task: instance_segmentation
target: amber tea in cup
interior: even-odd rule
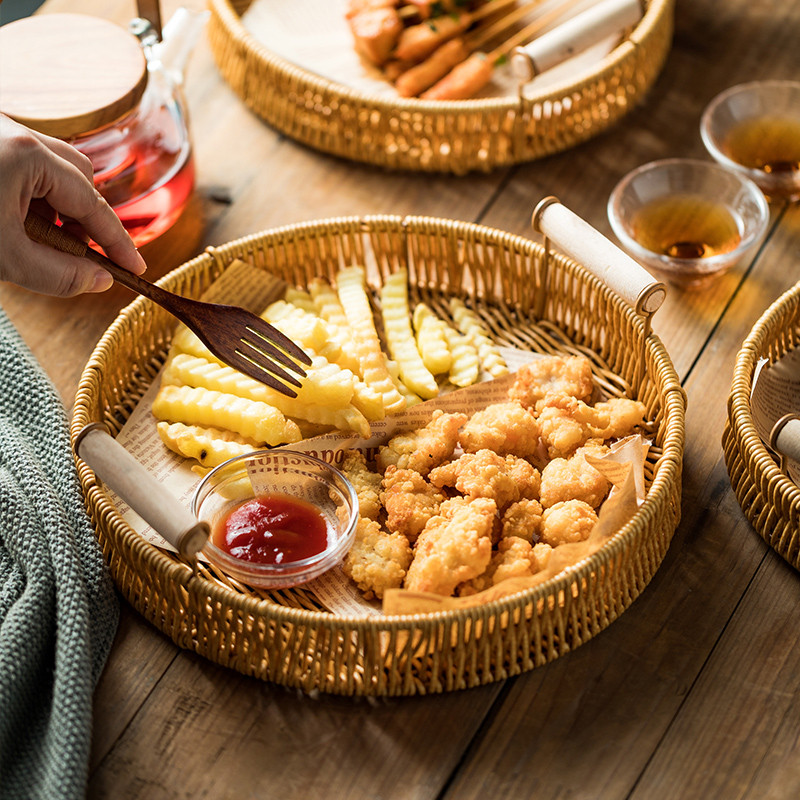
[[[800,200],[800,82],[774,80],[747,83],[732,87],[714,98],[703,113],[700,126],[701,137],[707,150],[718,163],[747,177],[756,183],[770,200]]]
[[[765,234],[769,218],[769,209],[764,195],[752,181],[713,162],[676,158],[651,162],[631,171],[616,186],[609,197],[608,216],[613,230],[624,249],[647,269],[677,285],[696,288],[707,284],[745,258],[757,247]]]
[[[722,142],[722,148],[728,157],[748,168],[762,170],[769,174],[775,174],[800,171],[800,119],[776,116],[767,116],[748,120],[738,123],[727,133]]]
[[[725,205],[696,195],[684,194],[659,198],[647,203],[634,214],[631,224],[634,236],[641,245],[649,250],[675,258],[685,259],[706,258],[734,251],[741,241],[740,227],[732,212]]]

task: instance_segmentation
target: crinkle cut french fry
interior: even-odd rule
[[[407,387],[401,378],[399,366],[396,361],[387,358],[386,362],[388,370],[398,389],[406,401],[406,407],[410,407],[422,402],[422,398]]]
[[[349,403],[354,391],[353,385],[356,379],[352,372],[328,361],[323,356],[313,356],[311,366],[306,368],[306,377],[301,382],[301,386],[296,389],[297,400],[309,404],[322,403],[337,407],[343,407]],[[188,330],[174,337],[167,364],[176,356],[182,353],[198,357],[222,366],[226,366],[209,351],[196,335]],[[267,391],[268,403],[283,410],[286,397],[264,386]],[[233,370],[236,375],[246,378],[243,373]],[[263,386],[260,382],[254,380],[254,386]]]
[[[285,301],[309,313],[317,314],[314,303],[309,292],[295,287],[287,287],[284,296]]]
[[[182,422],[187,425],[218,426],[235,432],[260,444],[274,445],[298,442],[302,437],[298,426],[282,414],[278,409],[261,402],[254,401],[228,394],[199,387],[165,385],[160,388],[153,402],[153,413],[157,419],[172,422]]]
[[[318,314],[326,321],[344,329],[347,325],[347,318],[336,291],[329,282],[321,278],[313,278],[309,285],[309,291]]]
[[[477,314],[466,306],[461,299],[453,297],[450,301],[450,310],[457,327],[461,333],[465,335],[477,349],[483,370],[493,377],[498,377],[509,372],[508,366],[490,336],[488,331]]]
[[[361,380],[356,379],[354,385],[354,392],[352,400],[352,405],[356,408],[364,415],[367,420],[374,421],[384,419],[386,415],[384,405],[383,395]]]
[[[214,356],[202,342],[196,334],[183,325],[179,325],[177,328],[172,340],[170,352],[168,356],[168,360],[178,353],[184,353],[207,359],[207,360],[222,364],[220,360]]]
[[[324,357],[329,361],[347,369],[354,359],[343,352],[342,344],[332,331],[332,327],[316,314],[309,312],[283,301],[276,301],[261,313],[262,318],[269,322],[291,339],[301,346],[311,355],[316,354]]]
[[[452,362],[449,372],[449,381],[459,387],[469,386],[477,382],[480,369],[480,363],[477,350],[467,338],[448,325],[444,330],[452,356]]]
[[[269,305],[261,314],[261,318],[273,325],[303,348],[321,354],[322,349],[328,345],[330,338],[328,327],[320,317],[282,300],[278,300]]]
[[[306,379],[298,390],[298,398],[290,398],[231,368],[203,358],[177,352],[166,365],[162,377],[162,385],[185,385],[223,392],[270,405],[276,408],[287,417],[301,418],[315,424],[331,426],[344,430],[353,430],[365,437],[369,435],[369,423],[365,415],[350,403],[354,395],[354,376],[329,364],[318,358],[313,360]],[[336,375],[341,377],[343,383],[337,386]]]
[[[449,349],[444,331],[447,323],[439,318],[425,303],[417,303],[413,313],[412,320],[416,335],[417,348],[427,369],[434,375],[440,375],[449,371],[452,361],[452,355]]]
[[[321,278],[314,278],[309,285],[309,291],[318,315],[328,324],[331,335],[342,347],[342,353],[337,363],[352,370],[358,377],[362,377],[360,371],[361,367],[357,354],[352,352],[351,341],[351,334],[348,329],[347,318],[342,307],[335,289],[325,280]]]
[[[194,459],[202,466],[212,468],[232,458],[257,449],[258,445],[230,431],[207,427],[160,421],[157,425],[157,430],[162,441],[169,449],[186,458]]]
[[[387,277],[381,289],[381,303],[384,326],[388,347],[392,357],[397,363],[403,383],[413,392],[426,400],[438,395],[438,386],[434,377],[424,364],[418,350],[411,326],[408,298],[407,271],[402,268]]]
[[[341,269],[337,276],[338,296],[352,332],[353,343],[361,364],[362,379],[382,395],[386,414],[396,413],[405,407],[405,400],[397,389],[388,372],[374,322],[365,285],[365,274],[363,268],[356,266]]]

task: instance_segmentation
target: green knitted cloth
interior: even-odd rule
[[[0,308],[0,799],[5,800],[66,800],[85,797],[91,732],[93,690],[108,655],[118,622],[118,603],[86,512],[71,452],[66,414],[57,392],[6,316]]]

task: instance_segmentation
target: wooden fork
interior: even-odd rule
[[[108,271],[115,281],[148,298],[168,311],[194,332],[215,356],[228,365],[290,397],[296,397],[297,393],[287,385],[300,386],[301,382],[284,367],[305,378],[306,372],[297,362],[310,366],[312,360],[300,347],[278,330],[254,314],[240,307],[202,302],[177,295],[151,283],[121,267],[89,246],[82,240],[30,211],[25,222],[26,231],[30,239],[64,252],[90,259]]]

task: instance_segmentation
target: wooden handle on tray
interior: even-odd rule
[[[75,453],[93,469],[97,476],[185,557],[191,558],[205,545],[210,533],[209,523],[200,521],[167,490],[99,423],[92,423],[81,430],[75,442]]]
[[[520,83],[527,83],[542,72],[589,48],[615,33],[621,33],[626,28],[637,23],[642,18],[643,8],[642,0],[606,0],[568,20],[538,37],[528,44],[514,49],[511,59],[512,70]]]
[[[548,197],[539,202],[533,213],[532,222],[534,229],[541,233],[592,273],[623,298],[641,315],[650,316],[660,307],[666,296],[666,286],[651,276],[644,268],[594,228],[562,204],[554,197]]]
[[[780,419],[773,428],[770,437],[770,446],[782,456],[800,463],[800,416],[789,414]]]

